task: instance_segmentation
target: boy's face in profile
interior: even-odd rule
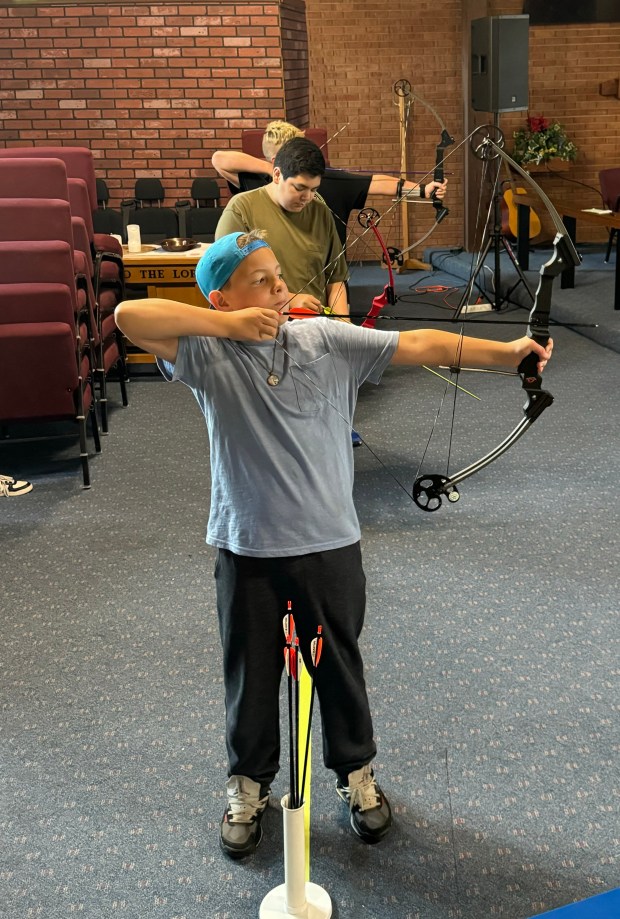
[[[321,176],[311,176],[304,173],[284,179],[279,168],[274,166],[273,177],[273,185],[275,201],[285,210],[291,212],[300,212],[314,197],[315,192],[319,189],[321,182]]]
[[[237,268],[228,282],[221,291],[214,292],[213,304],[217,309],[231,311],[253,307],[274,310],[280,314],[280,325],[288,320],[288,312],[282,313],[290,298],[289,292],[281,273],[280,267],[272,250],[264,246],[250,253]]]

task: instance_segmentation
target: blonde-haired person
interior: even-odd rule
[[[283,143],[295,137],[305,136],[305,131],[285,121],[277,120],[269,123],[265,129],[262,140],[262,148],[265,159],[272,164],[275,156]]]
[[[318,192],[334,215],[338,235],[343,245],[346,241],[346,230],[351,211],[364,209],[368,195],[394,197],[407,194],[417,194],[430,200],[435,192],[435,198],[444,199],[448,181],[441,183],[433,181],[421,185],[411,181],[403,181],[395,177],[384,174],[359,174],[327,167]],[[284,143],[293,138],[304,136],[303,130],[285,121],[273,121],[267,125],[262,141],[264,160],[239,151],[225,150],[215,151],[212,157],[212,166],[235,190],[250,191],[267,184],[272,180],[274,159]]]

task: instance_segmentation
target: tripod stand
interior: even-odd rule
[[[500,157],[489,153],[490,149],[481,143],[473,152],[482,159],[493,158],[497,164],[497,170],[493,182],[492,221],[492,229],[478,257],[475,268],[455,312],[454,319],[458,319],[463,312],[467,312],[471,295],[475,284],[480,293],[485,296],[493,309],[500,311],[503,303],[508,302],[515,289],[522,283],[534,303],[534,295],[520,267],[512,248],[502,232],[501,206],[502,196],[499,184],[499,177],[502,161]],[[507,253],[518,277],[514,285],[502,297],[501,286],[501,262],[500,258],[502,250]],[[485,261],[492,248],[494,255],[494,280],[492,300],[484,289],[484,284],[480,285],[475,282],[485,265]],[[495,112],[493,126],[498,145],[503,145],[503,135],[499,127],[499,113]]]

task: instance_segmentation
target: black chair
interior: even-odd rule
[[[123,217],[120,210],[113,209],[108,207],[109,195],[107,184],[104,179],[96,178],[97,209],[93,213],[93,224],[94,232],[99,233],[120,235],[123,239]]]
[[[141,178],[136,181],[134,189],[135,198],[122,202],[124,237],[125,240],[127,235],[126,229],[129,224],[137,224],[140,228],[141,242],[152,243],[158,243],[167,238],[179,237],[179,221],[177,211],[173,208],[161,206],[166,196],[161,181],[156,178]]]
[[[109,200],[109,192],[107,184],[105,180],[101,178],[96,178],[96,187],[97,203],[99,208],[106,208]]]
[[[199,242],[213,242],[215,237],[215,231],[223,210],[219,204],[220,190],[216,180],[208,177],[199,177],[193,180],[191,189],[192,205],[187,201],[178,201],[177,206],[179,217],[180,232],[181,236],[191,238]]]
[[[165,198],[165,192],[160,179],[156,178],[140,178],[136,180],[134,187],[134,196],[139,206],[161,206]]]
[[[615,167],[599,171],[599,180],[604,206],[612,211],[616,216],[620,209],[620,167]],[[617,233],[616,229],[612,228],[609,234],[609,238],[607,250],[605,258],[605,262],[609,262],[614,237]]]

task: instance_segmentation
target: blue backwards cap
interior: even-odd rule
[[[195,279],[203,295],[208,298],[210,292],[221,289],[229,279],[239,265],[250,253],[259,248],[264,247],[269,248],[268,244],[262,239],[256,239],[244,246],[239,246],[237,240],[246,233],[236,232],[222,237],[211,244],[196,266],[195,273]]]

